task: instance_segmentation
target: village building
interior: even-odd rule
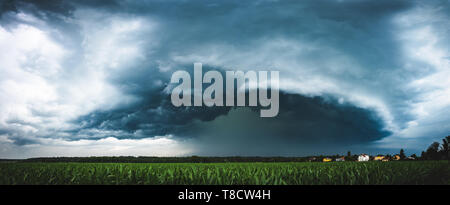
[[[395,157],[394,155],[392,159],[397,161],[400,160],[400,156],[399,155],[395,155]]]
[[[330,158],[326,157],[328,158],[323,158],[323,162],[331,162],[332,160],[332,158]]]
[[[358,161],[362,162],[363,161],[369,161],[370,158],[369,155],[365,154],[362,154],[358,156]]]
[[[340,162],[341,161],[345,161],[345,158],[343,157],[339,157],[341,158],[336,158],[335,161]]]
[[[374,160],[375,161],[381,161],[385,159],[387,157],[380,155],[379,155],[375,157]]]
[[[308,159],[310,163],[311,162],[317,161],[316,157],[311,157]]]

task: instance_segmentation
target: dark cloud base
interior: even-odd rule
[[[243,108],[235,108],[226,115],[218,116],[214,121],[202,122],[198,121],[189,124],[189,136],[195,136],[193,144],[199,154],[206,155],[299,155],[314,153],[343,153],[348,149],[360,146],[365,146],[392,134],[384,129],[380,119],[371,111],[345,104],[341,105],[331,98],[316,97],[312,98],[299,95],[282,93],[280,97],[280,112],[278,116],[273,118],[259,118],[259,109]]]
[[[80,131],[88,129],[127,131],[128,135],[113,136],[121,139],[126,138],[147,137],[171,135],[194,146],[199,154],[249,155],[285,154],[302,152],[306,148],[313,146],[325,149],[333,147],[345,147],[370,143],[381,139],[391,134],[391,133],[383,129],[384,125],[374,112],[347,104],[341,104],[335,99],[331,97],[308,97],[296,94],[290,94],[282,92],[280,96],[280,110],[279,115],[273,118],[260,118],[259,113],[260,107],[177,107],[172,105],[168,96],[144,100],[143,102],[115,110],[98,111],[82,117],[77,122],[83,125]],[[136,133],[140,133],[139,137]]]

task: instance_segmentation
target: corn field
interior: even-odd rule
[[[147,163],[24,163],[16,162],[0,163],[0,184],[5,185],[34,184],[39,185],[87,185],[91,184],[100,185],[338,185],[383,184],[450,184],[450,165],[448,161],[399,161],[397,162],[338,162],[322,163],[300,162],[270,163]]]

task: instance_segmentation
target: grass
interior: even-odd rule
[[[448,161],[399,161],[397,162],[336,162],[322,163],[300,162],[262,163],[27,163],[15,162],[0,163],[0,184],[14,185],[19,184],[29,184],[46,185],[51,184],[76,185],[80,184],[133,185],[233,185],[330,185],[407,184],[450,184],[450,165]]]

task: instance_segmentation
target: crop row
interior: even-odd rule
[[[351,185],[360,184],[450,184],[450,164],[446,161],[415,161],[413,162],[342,162],[320,163],[301,162],[283,163],[144,163],[38,163],[0,163],[0,184],[125,184],[137,185],[142,184],[174,184],[189,185],[194,184],[223,185],[246,184],[255,185],[298,185],[347,184]]]

